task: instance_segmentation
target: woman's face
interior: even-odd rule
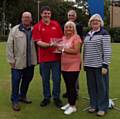
[[[101,21],[97,19],[93,19],[91,22],[91,26],[93,30],[96,30],[100,28],[101,26]]]
[[[70,35],[74,34],[74,29],[73,25],[69,24],[70,25],[66,25],[64,29],[64,33],[68,35]]]

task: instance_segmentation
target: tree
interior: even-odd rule
[[[38,15],[38,11],[37,7],[38,3],[36,2],[39,0],[17,0],[17,3],[16,0],[6,0],[5,13],[6,19],[5,19],[7,24],[11,23],[12,25],[13,26],[19,23],[21,18],[21,13],[24,11],[30,11],[33,15],[33,20],[35,24],[38,20],[37,21]],[[63,0],[40,0],[40,8],[44,5],[49,5],[52,10],[52,18],[57,20],[61,23],[65,22],[67,19],[67,13],[69,9],[75,9],[77,11],[78,17],[78,21],[83,21],[87,26],[87,20],[88,15],[85,14],[84,9],[86,6],[85,5],[86,2],[82,2],[85,4],[81,4],[82,7],[83,5],[83,9],[78,9],[80,8],[73,6],[76,5],[72,2],[63,2]],[[75,3],[80,5],[80,2],[79,0],[79,3]]]
[[[104,3],[104,22],[105,26],[109,27],[110,23],[110,11],[109,7],[110,5],[110,1],[109,0],[105,0]]]

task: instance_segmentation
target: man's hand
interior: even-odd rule
[[[11,67],[11,68],[15,68],[15,63],[9,63]]]

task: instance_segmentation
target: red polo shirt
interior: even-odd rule
[[[62,38],[63,35],[62,30],[58,22],[53,20],[51,20],[49,25],[44,24],[44,23],[41,19],[40,22],[35,25],[32,32],[32,37],[34,41],[42,41],[48,43],[49,43],[51,38]],[[55,61],[59,61],[60,59],[60,54],[59,54],[52,52],[56,49],[54,48],[42,48],[38,46],[38,61],[39,63],[46,62]]]

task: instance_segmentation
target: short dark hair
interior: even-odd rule
[[[42,6],[40,12],[41,13],[46,10],[48,11],[52,11],[51,10],[49,6]]]

